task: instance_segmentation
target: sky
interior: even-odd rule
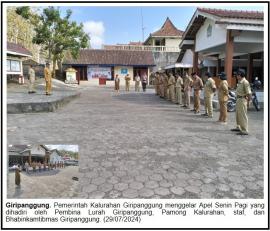
[[[173,24],[179,29],[183,31],[185,30],[197,7],[240,10],[256,10],[263,11],[263,6],[257,3],[252,5],[253,4],[242,3],[237,5],[231,3],[227,5],[223,3],[221,4],[205,3],[200,5],[191,3],[187,6],[177,4],[179,5],[162,4],[158,6],[146,6],[142,4],[137,6],[122,6],[118,5],[108,6],[80,6],[76,5],[68,6],[60,6],[60,10],[63,17],[67,9],[71,9],[73,13],[72,12],[71,20],[79,23],[83,23],[85,32],[89,34],[91,38],[91,44],[92,48],[101,48],[102,44],[111,45],[119,43],[120,44],[126,44],[132,41],[144,41],[148,38],[149,34],[161,28],[167,17],[169,17]],[[144,34],[142,31],[142,26],[144,29]]]

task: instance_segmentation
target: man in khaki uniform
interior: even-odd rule
[[[32,65],[30,65],[28,73],[29,77],[29,89],[28,93],[30,94],[32,93],[36,93],[35,88],[35,70],[34,70]]]
[[[192,111],[196,114],[200,112],[200,94],[203,87],[203,83],[200,77],[194,72],[190,75],[192,75],[193,81],[194,98],[194,109]]]
[[[246,80],[245,76],[245,72],[242,68],[237,71],[237,78],[238,82],[236,92],[237,96],[236,107],[236,124],[237,124],[236,128],[230,130],[233,131],[238,131],[240,132],[236,134],[239,135],[248,135],[248,122],[247,109],[247,105],[249,102],[251,98],[251,91],[249,82]]]
[[[160,77],[159,81],[160,79],[159,83],[160,93],[160,97],[163,98],[164,98],[164,79],[165,77],[163,73],[161,73]]]
[[[182,105],[183,104],[182,99],[182,93],[183,81],[182,77],[178,74],[176,76],[177,78],[175,87],[176,89],[176,103],[180,105]]]
[[[130,89],[130,81],[131,79],[128,73],[125,77],[125,83],[126,91],[129,91]]]
[[[141,79],[139,75],[137,74],[135,77],[135,91],[138,92],[140,91],[140,83]]]
[[[186,73],[184,76],[183,82],[184,88],[184,106],[182,107],[189,109],[190,109],[190,95],[191,87],[193,83],[193,81],[190,76]]]
[[[46,84],[45,88],[46,92],[46,95],[51,95],[52,83],[51,85],[52,81],[52,74],[50,68],[50,64],[48,63],[46,63],[46,66],[44,70],[44,75]]]
[[[157,90],[157,95],[161,96],[160,95],[160,74],[157,72],[155,76],[156,76],[155,81],[156,86]]]
[[[174,104],[175,100],[175,78],[173,74],[171,73],[168,80],[169,97],[169,101],[170,99]]]
[[[164,73],[163,76],[163,82],[164,94],[164,98],[167,99],[168,99],[168,77],[166,73]]]
[[[210,71],[209,73],[208,71],[205,75],[207,79],[205,83],[204,90],[205,112],[206,113],[201,115],[205,116],[209,116],[207,117],[212,118],[213,116],[213,109],[212,102],[213,96],[216,90],[216,88],[215,81],[212,79]]]
[[[223,72],[219,74],[219,76],[221,81],[219,85],[218,96],[219,103],[220,107],[220,114],[219,119],[220,120],[216,121],[224,124],[227,124],[227,106],[229,90],[228,89],[228,84],[226,76],[227,75]]]

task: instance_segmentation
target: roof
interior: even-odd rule
[[[163,25],[159,30],[155,32],[150,34],[152,36],[164,37],[165,36],[180,36],[178,37],[182,36],[183,32],[183,31],[177,29],[168,17],[167,16],[166,20]]]
[[[66,64],[71,64],[92,65],[97,65],[120,66],[154,66],[154,59],[151,51],[137,51],[115,50],[92,49],[83,49],[85,50],[81,50],[77,59],[74,59],[70,57],[66,59],[63,63]]]
[[[28,145],[11,145],[13,146],[9,146],[8,149],[9,152],[18,152],[18,153],[23,151],[30,148],[29,147]]]
[[[32,53],[27,49],[21,45],[14,43],[7,42],[7,53],[12,54],[14,54],[24,56],[32,56]]]
[[[228,18],[232,18],[251,19],[256,19],[263,20],[264,16],[264,13],[260,11],[251,11],[227,10],[220,9],[206,8],[197,8],[198,11],[214,15],[219,17]]]

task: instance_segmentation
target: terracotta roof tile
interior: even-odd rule
[[[210,14],[221,17],[230,18],[235,18],[250,19],[254,19],[263,20],[264,16],[264,13],[261,11],[248,11],[230,10],[217,9],[209,8],[198,8],[198,11]]]
[[[166,21],[165,22],[161,28],[161,29],[153,33],[150,34],[153,36],[182,36],[183,32],[183,31],[177,29],[173,24],[169,18],[167,17]]]
[[[148,51],[132,51],[118,50],[114,50],[84,49],[86,50],[81,50],[77,59],[67,58],[64,62],[64,64],[78,64],[101,65],[99,64],[105,65],[109,65],[113,66],[117,65],[130,66],[155,66],[153,57],[152,52]]]
[[[32,56],[32,54],[29,50],[22,46],[18,44],[7,42],[7,51],[14,52],[27,55]]]

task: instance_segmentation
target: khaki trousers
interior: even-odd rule
[[[126,82],[126,91],[129,91],[130,87],[130,83],[128,82]]]
[[[169,86],[169,99],[173,102],[175,102],[175,89],[174,85],[170,85],[172,86]]]
[[[181,104],[183,103],[182,96],[182,91],[181,87],[176,87],[176,103]]]
[[[45,90],[47,94],[50,94],[51,92],[52,87],[51,84],[51,79],[47,80],[46,81]]]
[[[240,131],[244,133],[248,133],[248,124],[247,107],[247,100],[244,98],[238,98],[236,102],[236,122],[237,126],[240,130]]]
[[[194,90],[194,108],[196,112],[199,112],[200,110],[200,90]]]
[[[186,90],[185,92],[184,90],[184,106],[187,106],[189,109],[190,105],[190,90]]]
[[[135,82],[135,91],[138,91],[139,93],[140,89],[140,82]]]
[[[213,116],[213,107],[212,103],[213,95],[212,95],[205,97],[205,113],[209,114],[207,115],[209,116]]]
[[[223,101],[219,100],[220,110],[220,112],[219,121],[226,122],[227,122],[227,102],[229,101]]]
[[[29,90],[30,92],[35,91],[35,77],[30,77],[29,82]]]

